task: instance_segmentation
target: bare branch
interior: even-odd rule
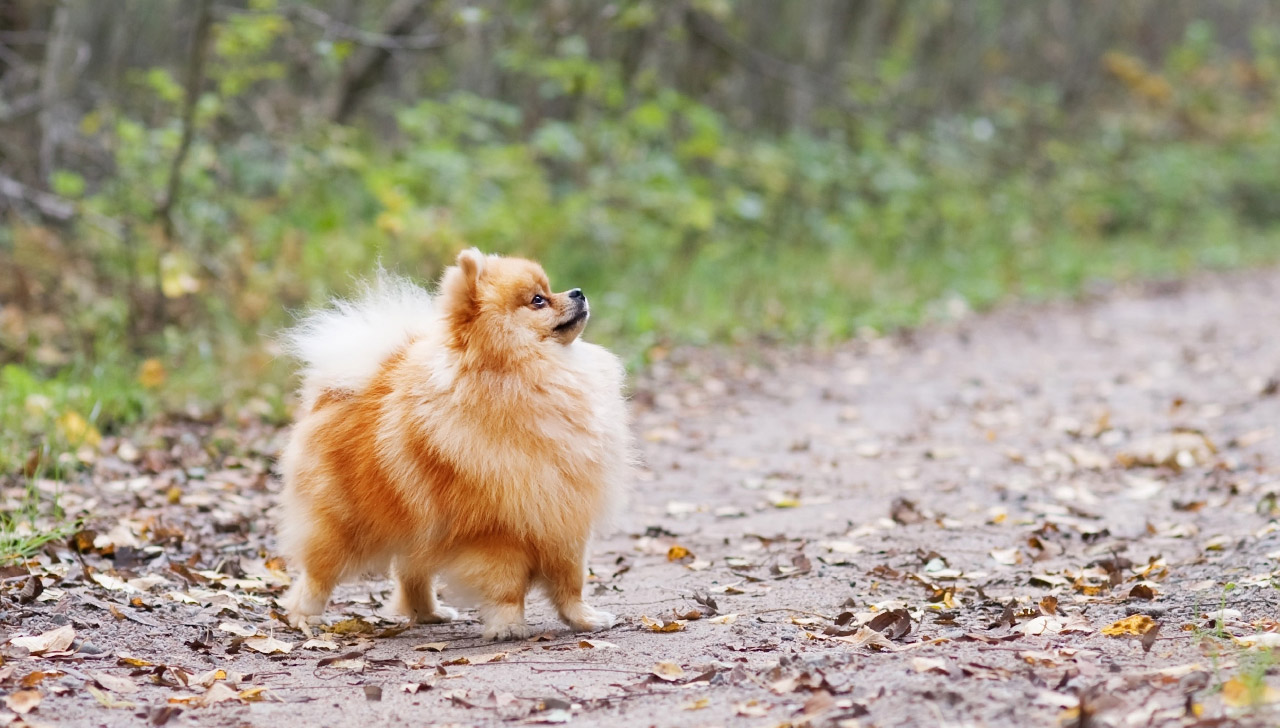
[[[445,46],[448,41],[444,33],[434,33],[418,35],[396,35],[373,32],[358,28],[341,22],[319,9],[308,5],[292,5],[287,8],[287,12],[322,28],[327,37],[350,41],[356,44],[388,50],[429,50]]]
[[[194,137],[195,117],[196,108],[204,78],[204,67],[212,18],[210,10],[212,0],[200,0],[185,77],[185,94],[182,123],[182,134],[179,146],[171,165],[165,194],[155,213],[162,223],[167,238],[172,241],[174,232],[172,210],[181,192],[181,171]]]
[[[76,205],[71,201],[51,193],[31,188],[4,174],[0,174],[0,197],[28,205],[45,217],[64,222],[69,220],[76,214]]]
[[[378,80],[391,58],[391,51],[383,47],[364,47],[352,57],[344,70],[342,82],[336,92],[331,106],[330,119],[339,123],[345,122],[355,110],[361,98]],[[385,14],[386,20],[383,31],[380,35],[388,37],[406,37],[420,24],[427,12],[428,0],[397,0]]]

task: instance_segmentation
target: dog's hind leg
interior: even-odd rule
[[[617,618],[611,613],[595,609],[584,602],[582,596],[585,573],[582,552],[585,547],[574,547],[562,546],[555,549],[549,549],[543,553],[541,575],[545,583],[548,594],[560,617],[576,631],[594,631],[614,626]]]
[[[434,572],[428,556],[400,556],[395,559],[394,568],[397,584],[397,591],[393,602],[399,612],[420,623],[438,623],[454,621],[458,616],[457,611],[438,602],[435,585]]]
[[[451,589],[454,582],[480,599],[479,615],[484,626],[483,638],[496,641],[522,639],[529,636],[530,630],[525,620],[525,599],[531,580],[532,571],[530,560],[522,548],[498,543],[470,546],[452,560],[449,566],[449,577]]]

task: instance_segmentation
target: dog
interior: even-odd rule
[[[287,346],[303,364],[299,417],[280,460],[284,482],[278,536],[287,561],[302,570],[281,603],[295,628],[322,612],[336,583],[366,573],[392,571],[397,584],[396,609],[419,623],[448,622],[458,614],[437,599],[436,577],[478,604],[485,639],[497,640],[526,638],[525,598],[532,587],[542,587],[564,622],[579,632],[612,627],[617,617],[583,601],[588,544],[616,507],[628,481],[633,459],[622,363],[607,350],[579,339],[590,315],[589,301],[579,288],[553,294],[542,266],[527,259],[482,254],[474,248],[462,251],[443,276],[434,296],[415,284],[384,274],[358,298],[309,315],[286,335]]]

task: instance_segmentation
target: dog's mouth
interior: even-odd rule
[[[557,334],[566,334],[584,324],[589,314],[588,309],[584,306],[579,308],[572,317],[554,327],[553,332]]]

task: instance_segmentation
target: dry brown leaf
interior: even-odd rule
[[[216,682],[202,695],[196,697],[191,703],[197,705],[204,707],[224,702],[240,700],[239,693],[224,682]]]
[[[685,672],[679,664],[669,661],[663,661],[656,664],[651,670],[652,675],[664,681],[671,682],[681,679],[685,676]]]
[[[909,613],[904,609],[895,609],[877,614],[865,626],[870,629],[883,634],[888,640],[897,640],[907,635],[911,631],[912,623]]]
[[[668,621],[654,620],[642,615],[641,620],[643,626],[651,632],[666,633],[682,631],[685,629],[685,622],[678,620]]]
[[[447,648],[448,644],[447,642],[434,642],[417,645],[411,648],[416,651],[441,652]]]
[[[12,638],[9,642],[15,646],[26,648],[32,655],[38,655],[50,652],[59,652],[66,651],[71,645],[75,637],[74,628],[70,625],[65,625],[34,636]]]
[[[139,686],[131,680],[125,677],[117,676],[102,672],[95,672],[89,674],[99,686],[105,689],[118,694],[130,694],[138,692]]]
[[[854,646],[888,650],[896,649],[892,642],[881,633],[866,626],[862,626],[855,634],[848,636],[836,636],[831,638],[832,640],[846,643]]]
[[[8,709],[20,715],[24,715],[30,712],[40,705],[42,699],[42,695],[38,690],[32,689],[21,689],[5,697],[5,704]]]
[[[374,625],[359,618],[349,618],[323,628],[323,631],[333,634],[339,635],[360,634],[371,633],[377,630]]]

